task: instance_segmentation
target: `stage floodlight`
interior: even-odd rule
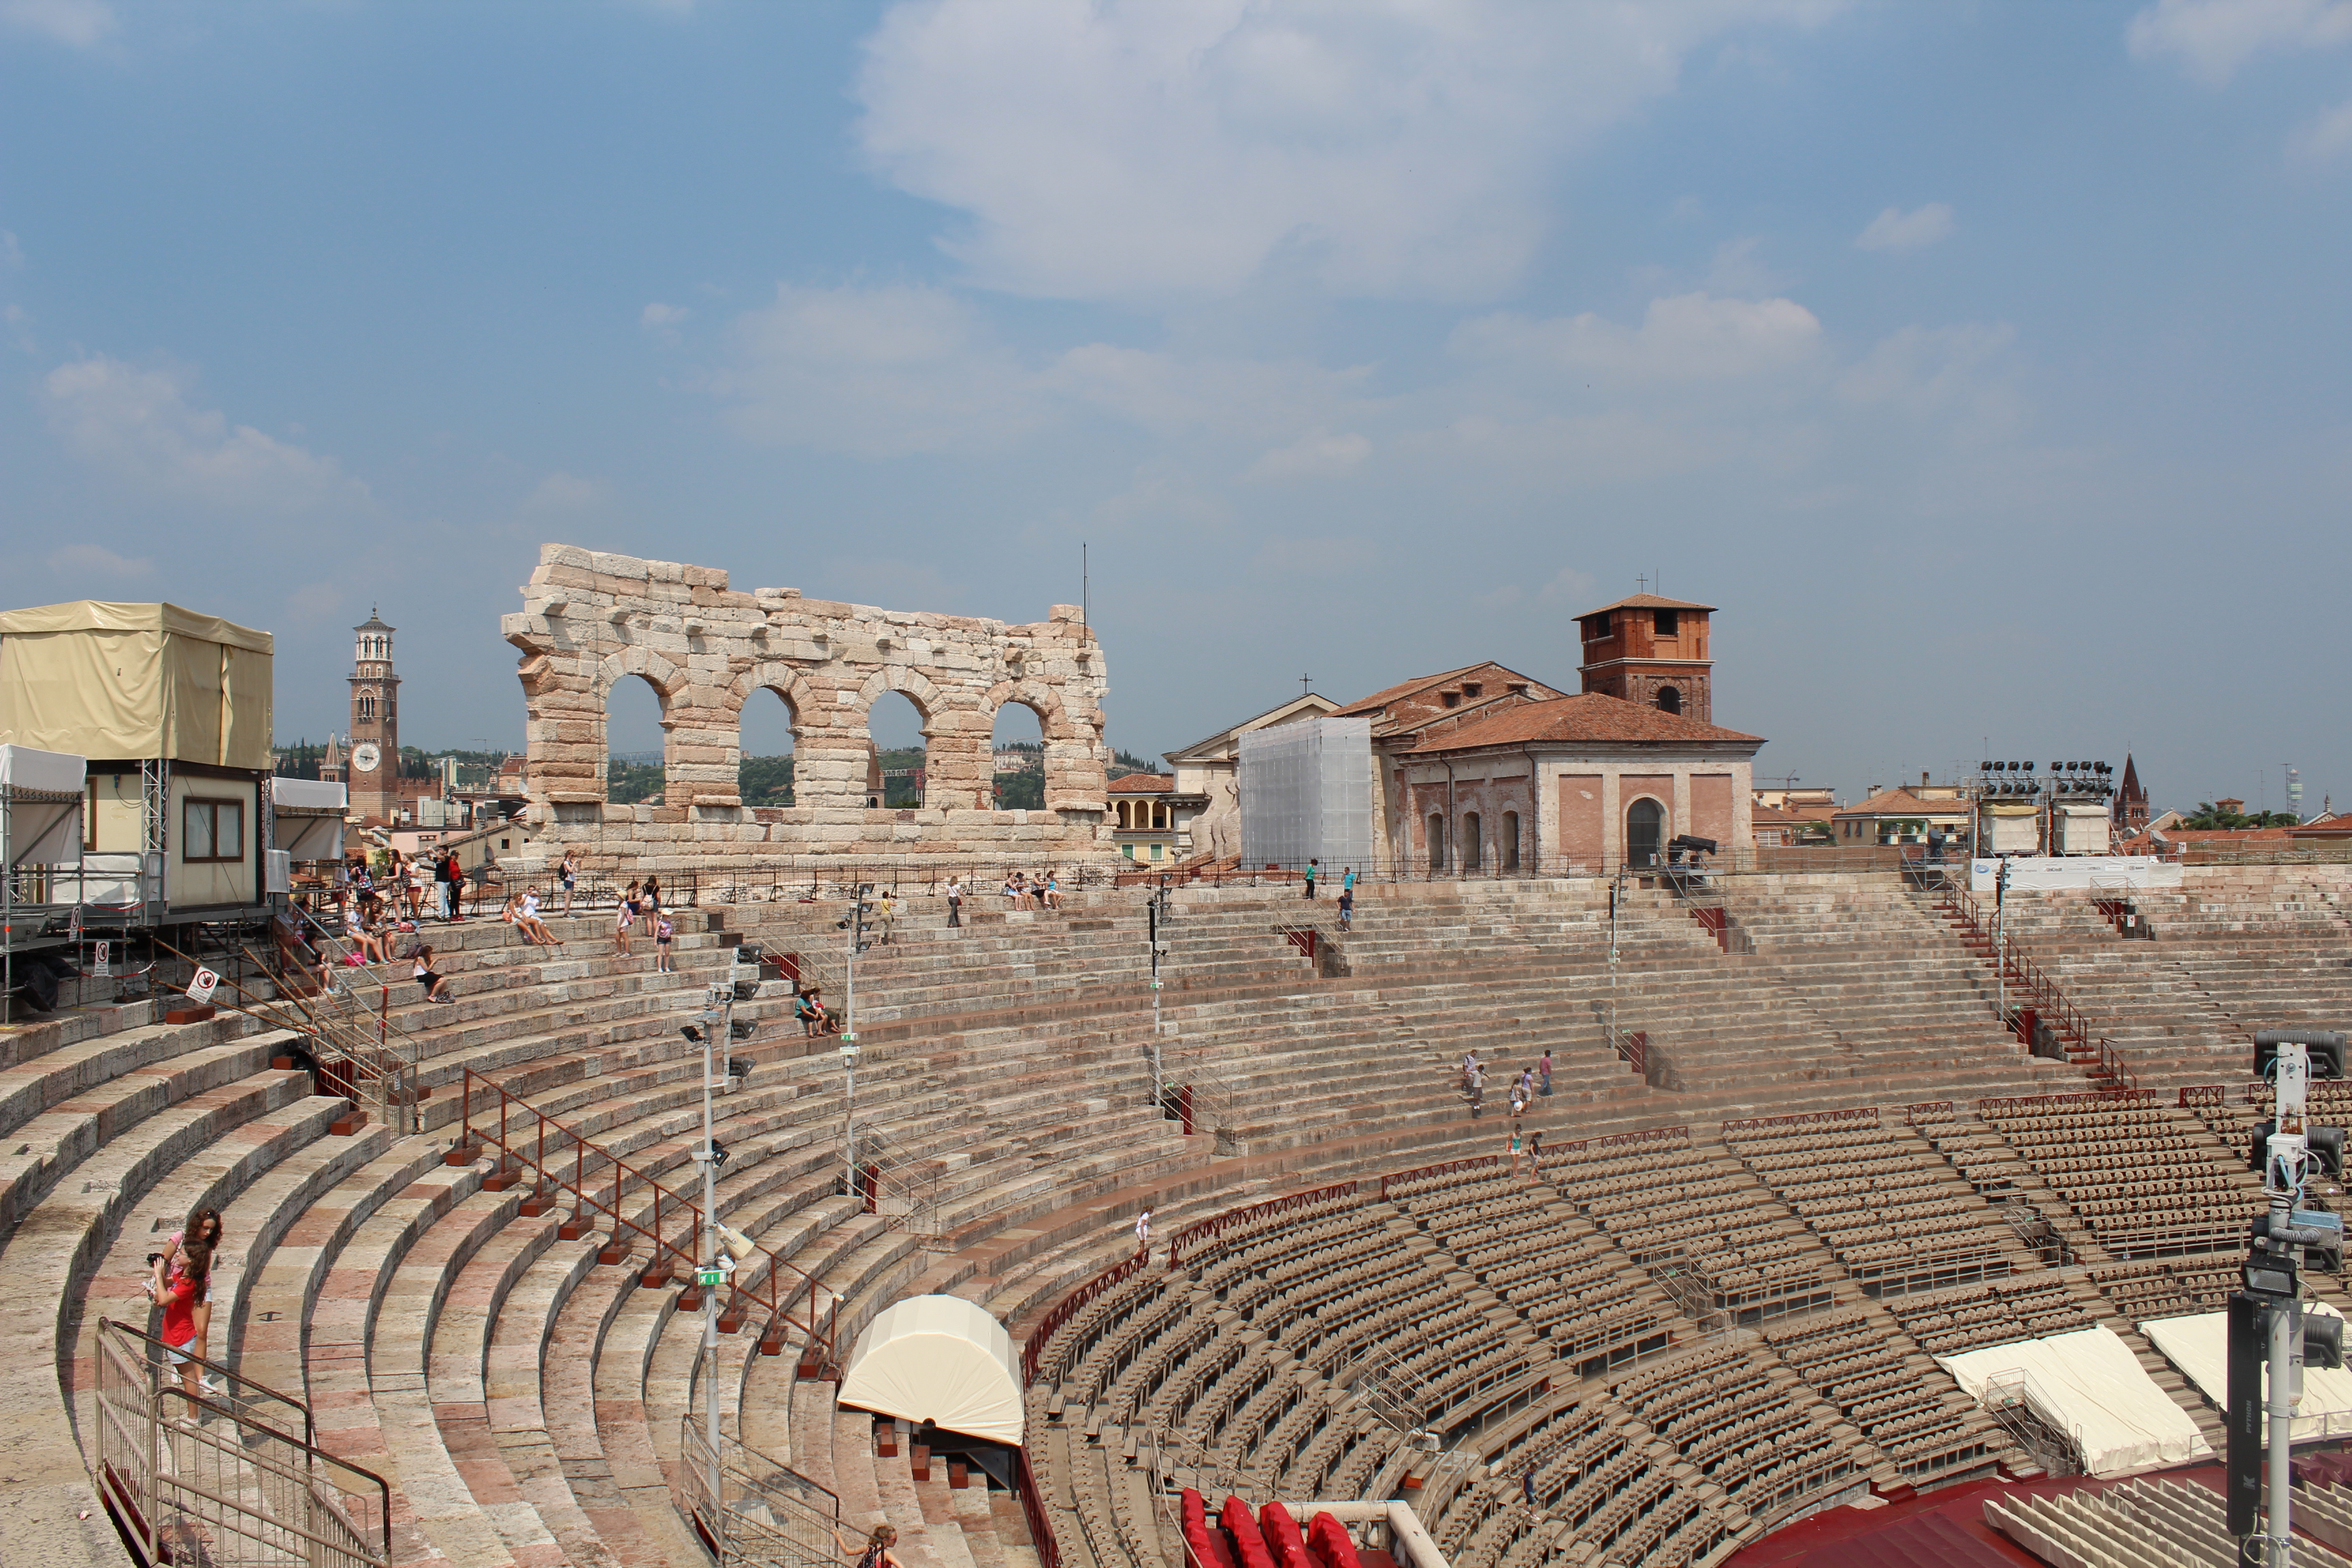
[[[2245,1289],[2260,1294],[2281,1297],[2292,1297],[2296,1294],[2297,1283],[2296,1271],[2291,1260],[2284,1255],[2264,1251],[2250,1255],[2242,1267],[2242,1280]]]
[[[2259,1079],[2270,1079],[2281,1045],[2302,1044],[2306,1049],[2312,1080],[2343,1079],[2345,1073],[2345,1037],[2341,1032],[2304,1030],[2261,1030],[2255,1034],[2254,1075]]]
[[[2311,1313],[2304,1318],[2304,1359],[2305,1366],[2339,1371],[2344,1366],[2343,1345],[2343,1318]]]
[[[2343,1128],[2308,1126],[2305,1131],[2306,1144],[2321,1171],[2331,1177],[2342,1175],[2346,1133]]]
[[[699,1027],[694,1025],[688,1025],[680,1027],[679,1032],[689,1042],[698,1044],[703,1042],[704,1037]]]

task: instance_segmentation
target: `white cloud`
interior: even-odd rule
[[[25,254],[18,237],[13,230],[0,230],[0,265],[5,265],[12,268],[23,267],[25,260]]]
[[[1650,100],[1675,91],[1685,58],[1706,44],[1755,25],[1812,25],[1836,9],[1835,0],[1702,0],[1677,5],[1562,5],[1534,0],[1327,4],[1313,0],[929,0],[895,5],[866,44],[860,134],[868,158],[898,186],[968,216],[942,242],[982,286],[1047,297],[1147,300],[1231,292],[1279,257],[1344,295],[1488,299],[1519,277],[1549,224],[1557,165]]]
[[[1640,328],[1627,328],[1591,313],[1538,321],[1503,312],[1466,321],[1453,333],[1452,350],[1467,359],[1545,364],[1627,383],[1680,383],[1730,380],[1784,371],[1811,361],[1819,344],[1822,325],[1810,310],[1788,299],[1748,300],[1696,293],[1652,300]]]
[[[118,24],[111,7],[101,0],[0,0],[0,22],[47,37],[53,41],[75,47],[89,47],[103,41],[116,31]]]
[[[2325,113],[2297,134],[2292,144],[2295,153],[2316,161],[2331,161],[2352,153],[2352,100],[2347,100]]]
[[[1947,203],[1928,203],[1906,214],[1893,206],[1884,208],[1853,241],[1859,249],[1883,251],[1906,251],[1921,248],[1947,238],[1955,230],[1954,211]]]
[[[1590,574],[1563,566],[1538,591],[1538,597],[1547,604],[1591,604],[1596,590],[1595,580]]]
[[[647,330],[674,327],[683,323],[692,314],[688,308],[655,301],[646,304],[641,311],[640,325]]]
[[[66,574],[119,578],[142,577],[152,572],[152,561],[147,557],[128,558],[96,543],[78,543],[62,546],[49,552],[46,558],[52,570]]]
[[[366,488],[344,473],[337,462],[247,426],[231,426],[220,411],[195,406],[187,398],[191,376],[173,369],[143,370],[103,354],[58,365],[43,380],[41,398],[51,424],[78,456],[120,479],[154,491],[220,506],[289,513],[331,503],[364,503]]]
[[[2127,45],[2135,58],[2175,57],[2189,75],[2209,86],[2222,86],[2249,58],[2264,50],[2320,47],[2352,41],[2352,0],[2159,0],[2133,17],[2127,30]]]
[[[941,289],[909,286],[822,289],[779,284],[774,304],[741,315],[732,325],[736,366],[714,379],[713,391],[735,402],[730,418],[739,431],[757,440],[843,451],[871,458],[928,452],[972,452],[998,449],[1034,429],[1045,416],[1040,379],[992,335],[969,303]]]
[[[531,512],[574,512],[589,509],[603,502],[610,493],[610,486],[604,480],[582,478],[560,470],[551,472],[541,479],[521,503],[521,510]]]
[[[1381,564],[1385,553],[1375,542],[1356,536],[1300,537],[1267,536],[1254,555],[1250,565],[1255,574],[1294,579],[1326,578],[1370,570]]]
[[[1256,481],[1339,477],[1355,469],[1372,450],[1372,443],[1360,433],[1349,432],[1337,435],[1317,432],[1289,445],[1265,452],[1253,463],[1244,477]]]

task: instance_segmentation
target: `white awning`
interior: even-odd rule
[[[273,810],[279,813],[301,811],[332,812],[340,816],[348,809],[348,788],[344,784],[273,775],[271,782]]]
[[[1008,1331],[977,1304],[953,1296],[926,1295],[901,1300],[878,1314],[859,1336],[839,1391],[838,1403],[917,1422],[929,1421],[943,1430],[1012,1445],[1022,1443],[1024,1405]]]
[[[2029,1395],[2052,1423],[2080,1445],[2087,1469],[2094,1477],[2109,1478],[2211,1457],[2211,1450],[2190,1416],[2149,1378],[2127,1345],[2106,1327],[1998,1345],[1937,1359],[1971,1397],[1981,1401],[1988,1383],[1999,1373],[2021,1370],[2028,1381]]]
[[[79,755],[0,743],[0,811],[6,812],[6,858],[9,867],[68,863],[78,860],[81,853],[85,759]]]
[[[2142,1321],[2139,1331],[2217,1406],[2227,1409],[2227,1312],[2218,1311]],[[2293,1441],[2301,1442],[2352,1434],[2352,1372],[2309,1365],[2305,1368],[2302,1395],[2292,1427]],[[2334,1308],[2319,1301],[2305,1301],[2305,1313],[2341,1316]]]

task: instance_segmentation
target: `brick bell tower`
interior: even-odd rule
[[[1578,616],[1582,637],[1581,690],[1601,693],[1711,724],[1711,659],[1709,656],[1709,620],[1715,607],[1642,593]]]
[[[372,606],[371,619],[355,628],[354,670],[351,678],[352,696],[347,778],[352,813],[366,818],[396,819],[399,811],[397,718],[397,689],[400,682],[393,665],[393,627],[382,621]]]

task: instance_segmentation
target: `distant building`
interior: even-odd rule
[[[2134,758],[2128,752],[2113,805],[2114,830],[2117,838],[2128,838],[2143,832],[2150,826],[2150,806],[2147,794],[2137,775]]]
[[[1877,792],[1857,805],[1836,811],[1832,817],[1833,842],[1839,847],[1926,844],[1929,831],[1939,827],[1956,844],[1969,839],[1975,805],[1958,785],[1933,785],[1923,780],[1922,784]]]
[[[351,739],[347,774],[352,813],[368,821],[397,821],[404,802],[399,784],[398,705],[397,689],[400,683],[393,664],[393,628],[373,610],[369,620],[354,628],[354,665],[351,678]]]
[[[1141,865],[1165,865],[1185,857],[1192,849],[1193,820],[1208,806],[1208,797],[1202,794],[1181,794],[1173,775],[1137,773],[1109,781],[1106,793],[1116,825],[1115,841],[1122,857]]]
[[[1708,647],[1710,616],[1716,607],[1643,593],[1578,616],[1583,641],[1582,689],[1708,722],[1711,719],[1711,659]]]
[[[1172,795],[1198,797],[1204,803],[1192,820],[1189,840],[1182,844],[1187,858],[1204,855],[1218,858],[1240,853],[1240,817],[1237,780],[1239,735],[1247,731],[1337,712],[1339,704],[1311,691],[1177,751],[1162,753],[1173,771]]]

